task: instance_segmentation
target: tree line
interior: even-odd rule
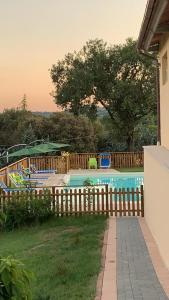
[[[112,151],[128,151],[125,134],[119,132],[115,125],[113,127],[110,119],[107,115],[101,116],[98,115],[96,119],[92,121],[85,115],[74,116],[73,113],[67,112],[58,112],[52,113],[47,116],[33,113],[31,111],[12,109],[10,109],[0,113],[0,145],[10,146],[21,143],[30,143],[38,139],[43,139],[47,141],[66,143],[70,144],[70,152],[89,152]],[[134,151],[142,150],[142,145],[152,144],[156,144],[156,116],[148,115],[142,119],[135,128],[134,132],[133,147],[132,145]]]

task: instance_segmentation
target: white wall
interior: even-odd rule
[[[164,37],[162,42],[161,42],[159,55],[160,61],[160,94],[161,112],[161,144],[167,148],[169,149],[169,36],[167,33]],[[168,59],[168,79],[165,84],[163,84],[162,73],[163,73],[162,66],[162,59],[165,54],[166,53],[167,53]]]
[[[144,169],[145,173],[145,217],[147,223],[155,239],[160,251],[162,257],[169,270],[169,150],[163,147],[151,146],[144,148],[144,159],[145,165]]]

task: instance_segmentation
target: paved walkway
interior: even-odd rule
[[[141,229],[137,218],[118,218],[117,221],[117,283],[117,290],[118,300],[167,300],[168,298],[165,294],[158,279],[147,248]]]
[[[156,245],[150,233],[145,235],[148,230],[144,221],[144,219],[140,219],[133,217],[124,217],[120,218],[110,218],[109,223],[109,228],[107,238],[107,248],[106,253],[101,296],[96,299],[105,300],[165,300],[169,299],[169,272],[164,266]],[[150,239],[151,240],[150,244],[153,245],[153,250],[156,253],[153,259],[153,253],[148,244]],[[156,259],[158,262],[158,268],[156,268]],[[157,272],[159,268],[161,273]],[[164,279],[162,274],[165,274]]]

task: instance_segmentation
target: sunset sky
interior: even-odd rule
[[[29,109],[36,111],[56,111],[57,107],[49,93],[53,90],[49,69],[59,59],[63,58],[65,54],[81,48],[88,39],[101,38],[112,44],[123,43],[127,37],[137,38],[141,24],[147,0],[0,0],[0,100],[0,111],[6,108],[17,107],[25,93],[27,96]]]

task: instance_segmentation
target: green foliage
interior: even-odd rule
[[[0,213],[0,229],[3,229],[5,225],[6,221],[6,216],[1,210]]]
[[[117,152],[122,151],[120,152],[127,151],[127,145],[126,140],[124,135],[123,137],[123,131],[119,132],[114,123],[113,125],[112,122],[109,117],[103,117],[103,118],[96,120],[98,121],[94,123],[94,128],[97,139],[97,147],[98,151],[104,151],[105,149],[109,151]],[[143,150],[143,146],[156,144],[157,140],[157,121],[155,116],[151,113],[142,118],[134,129],[133,138],[133,143],[132,147],[134,151],[141,151]]]
[[[31,282],[32,274],[24,269],[24,265],[18,260],[11,258],[13,257],[8,257],[6,258],[0,257],[0,299],[7,300],[32,300],[30,284]]]
[[[87,186],[92,186],[93,184],[93,182],[91,178],[86,178],[83,183],[83,185],[89,187]]]
[[[73,152],[85,152],[89,151],[94,152],[96,149],[96,139],[94,130],[92,122],[85,116],[76,117],[72,114],[64,112],[51,113],[48,117],[37,115],[27,111],[13,110],[7,110],[0,114],[0,138],[1,144],[8,145],[12,145],[20,143],[28,143],[34,140],[39,139],[68,143],[72,146],[68,149]],[[12,162],[12,159],[9,160]]]
[[[144,146],[149,145],[155,145],[157,142],[157,122],[156,117],[152,116],[154,115],[149,114],[148,116],[144,117],[140,123],[135,127],[134,134],[134,149],[135,151],[139,151],[142,150],[143,144]]]
[[[50,296],[46,296],[40,295],[35,299],[38,300],[51,300],[51,297]]]
[[[127,144],[128,150],[132,150],[134,129],[144,116],[151,112],[156,112],[155,99],[155,71],[151,61],[138,53],[136,49],[136,42],[129,38],[124,45],[109,46],[101,40],[89,40],[81,51],[77,53],[66,55],[64,59],[52,67],[51,73],[51,77],[55,87],[55,92],[54,96],[55,102],[63,108],[72,111],[75,115],[79,115],[85,106],[95,106],[99,104],[106,109],[112,122],[113,126],[115,125],[119,133],[124,137]]]
[[[4,213],[6,217],[6,222],[5,220],[4,228],[9,230],[34,223],[41,223],[45,221],[50,218],[53,214],[52,210],[51,209],[51,203],[52,199],[48,190],[43,198],[36,198],[33,193],[34,192],[28,194],[23,192],[18,202],[18,200],[17,195],[13,194],[10,202],[6,203],[4,207]]]
[[[1,144],[3,144],[7,146],[14,145],[18,143],[21,143],[22,141],[21,137],[24,131],[25,127],[24,128],[25,120],[30,120],[32,113],[27,111],[11,109],[8,109],[1,113],[0,114],[0,138]]]
[[[95,145],[96,147],[96,140],[94,132],[94,129],[92,124],[87,117],[83,116],[80,116],[76,117],[72,114],[68,113],[53,113],[48,120],[45,122],[44,127],[44,132],[49,136],[51,140],[60,140],[63,142],[67,142],[71,144],[71,146],[70,150],[73,152],[91,152],[96,150]]]
[[[32,142],[36,140],[36,136],[33,128],[31,122],[26,129],[25,127],[25,129],[23,133],[22,132],[21,138],[23,143],[27,143],[27,144]]]

